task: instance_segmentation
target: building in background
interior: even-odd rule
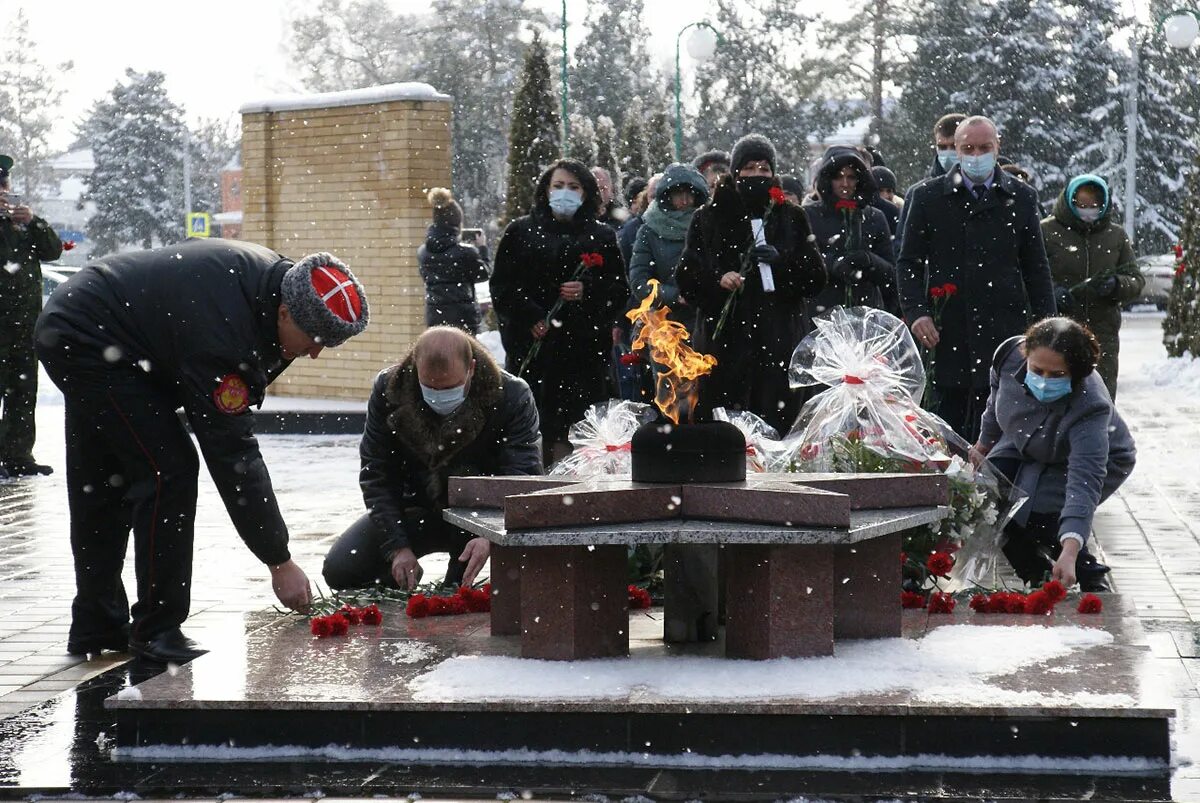
[[[221,196],[221,211],[213,215],[213,223],[219,227],[219,236],[228,239],[240,239],[243,219],[242,192],[242,170],[240,151],[220,170]]]
[[[63,241],[73,241],[76,248],[64,252],[58,263],[70,266],[80,266],[85,265],[91,252],[91,243],[86,235],[87,222],[95,212],[95,204],[89,203],[81,205],[80,201],[86,189],[86,180],[95,167],[91,148],[78,148],[61,154],[50,161],[51,184],[41,201],[33,204],[35,213],[47,221]]]

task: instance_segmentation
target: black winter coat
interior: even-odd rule
[[[760,272],[752,267],[718,341],[712,339],[728,293],[719,286],[724,273],[741,271],[744,256],[754,243],[750,215],[736,188],[734,176],[726,175],[717,183],[710,201],[694,213],[675,274],[680,294],[701,311],[695,340],[697,350],[715,355],[719,363],[702,385],[699,415],[705,416],[715,407],[750,410],[785,432],[797,411],[800,399],[788,389],[787,367],[794,349],[812,327],[805,306],[826,284],[825,265],[812,237],[807,217],[799,206],[788,202],[772,210],[766,226],[765,240],[779,251],[782,261],[772,269],[776,292],[765,293]]]
[[[464,329],[473,334],[478,333],[481,323],[481,312],[476,299],[475,284],[489,279],[489,269],[486,256],[473,246],[459,242],[459,230],[432,224],[428,229],[426,242],[418,249],[419,270],[425,285],[425,316],[427,326],[447,325]]]
[[[815,316],[834,306],[868,306],[899,314],[891,231],[883,213],[871,205],[876,196],[874,181],[866,164],[854,151],[847,149],[828,153],[818,171],[816,185],[819,200],[807,200],[803,206],[829,274],[828,283],[810,305],[810,314]],[[836,208],[837,199],[832,188],[832,180],[847,164],[856,170],[858,181],[853,210]]]
[[[43,362],[70,347],[69,371],[104,372],[133,371],[160,386],[182,405],[236,530],[253,553],[271,566],[288,561],[287,534],[254,433],[249,405],[261,405],[267,387],[291,362],[283,360],[276,330],[282,280],[292,261],[262,246],[225,239],[195,240],[163,248],[112,255],[81,270],[54,292],[38,320],[35,335]]]
[[[910,325],[921,317],[936,315],[929,289],[953,282],[958,294],[939,304],[941,342],[936,351],[935,383],[944,387],[988,388],[990,361],[1000,342],[1022,333],[1033,322],[1056,313],[1051,277],[1042,235],[1035,190],[997,168],[992,186],[981,201],[966,189],[958,166],[947,174],[917,185],[904,205],[907,217],[902,249],[897,266],[903,312]]]
[[[380,547],[382,557],[409,545],[409,535],[421,529],[424,521],[440,528],[442,509],[446,507],[449,476],[532,475],[543,474],[538,414],[528,384],[501,370],[485,349],[476,342],[474,349],[475,369],[464,403],[450,415],[442,418],[424,403],[412,356],[378,374],[368,405],[367,420],[360,448],[361,464],[360,485],[370,518],[383,536]]]
[[[572,279],[583,253],[598,252],[604,258],[602,267],[588,269],[583,273],[584,294],[582,300],[566,303],[556,318],[562,325],[552,326],[525,375],[537,400],[543,435],[548,440],[558,440],[590,405],[609,398],[607,380],[612,348],[611,330],[629,297],[624,268],[613,229],[586,215],[582,208],[570,222],[556,221],[547,207],[538,207],[532,214],[510,222],[498,245],[490,287],[506,355],[506,370],[516,374],[533,344],[532,327],[545,318],[558,298],[561,284]]]

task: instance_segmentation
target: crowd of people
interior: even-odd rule
[[[569,451],[568,430],[590,406],[617,395],[614,358],[631,339],[625,313],[657,287],[657,302],[690,331],[694,348],[717,358],[692,417],[707,418],[716,407],[753,413],[786,434],[806,398],[788,385],[788,361],[816,317],[836,306],[875,307],[902,316],[929,360],[933,391],[924,402],[972,446],[971,460],[989,460],[1033,500],[1009,528],[1005,552],[1020,576],[1033,583],[1047,574],[1090,590],[1103,588],[1105,569],[1087,549],[1094,510],[1133,470],[1135,446],[1115,407],[1120,304],[1139,295],[1143,284],[1102,176],[1075,176],[1045,215],[1027,173],[1002,159],[996,126],[986,118],[951,114],[936,121],[930,174],[901,194],[877,150],[832,146],[812,167],[808,184],[781,172],[773,143],[757,134],[626,185],[630,208],[621,205],[608,172],[567,158],[549,165],[536,184],[532,210],[507,224],[491,259],[482,232],[463,234],[463,211],[447,189],[431,190],[432,223],[417,258],[426,288],[426,328],[403,361],[381,372],[370,392],[360,480],[366,511],[332,546],[323,573],[331,587],[416,587],[428,552],[451,552],[450,582],[472,583],[489,555],[489,543],[444,523],[448,477],[463,474],[538,474]],[[345,263],[323,252],[295,262],[260,246],[219,239],[109,257],[78,271],[40,311],[40,260],[55,259],[62,247],[52,229],[9,191],[10,158],[0,156],[0,264],[17,266],[0,274],[0,464],[9,475],[48,474],[33,458],[32,406],[36,396],[35,353],[65,397],[68,497],[77,585],[68,650],[78,654],[127,649],[150,660],[181,662],[203,652],[180,632],[190,601],[191,551],[199,462],[176,411],[182,405],[237,532],[268,569],[279,601],[301,610],[312,601],[308,576],[290,559],[286,530],[247,413],[293,359],[318,355],[364,330],[369,318],[366,292]],[[485,325],[473,288],[489,280],[504,365],[474,337]],[[138,601],[130,608],[119,574],[130,530],[135,538]]]

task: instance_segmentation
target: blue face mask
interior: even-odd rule
[[[959,158],[955,149],[949,149],[947,150],[937,150],[937,158],[939,163],[944,171],[949,172],[953,167],[959,163]]]
[[[465,400],[466,384],[446,389],[434,389],[421,384],[421,391],[424,402],[438,415],[444,417],[449,415],[459,408]]]
[[[1070,394],[1072,389],[1071,379],[1069,377],[1049,378],[1043,377],[1027,370],[1025,380],[1025,385],[1038,400],[1045,403],[1056,401]]]
[[[960,163],[966,176],[975,182],[983,182],[993,176],[996,164],[996,155],[992,153],[984,153],[977,155],[969,155],[961,158]]]
[[[549,195],[549,205],[554,213],[561,216],[573,216],[582,205],[583,199],[579,193],[566,188],[550,190]]]

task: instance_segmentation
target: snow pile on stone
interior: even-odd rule
[[[1186,353],[1183,357],[1175,358],[1165,358],[1150,364],[1146,369],[1151,382],[1156,388],[1181,390],[1191,393],[1200,393],[1200,359],[1194,359]]]
[[[911,693],[916,700],[934,702],[952,700],[986,706],[1045,704],[1118,707],[1135,703],[1128,695],[1080,692],[1056,695],[1006,689],[987,682],[1039,663],[1113,641],[1107,631],[1077,627],[950,625],[936,628],[921,639],[885,639],[837,644],[835,657],[749,661],[702,657],[664,656],[561,662],[490,656],[461,656],[445,660],[408,684],[416,699],[426,701],[482,701],[491,699],[568,700],[623,699],[635,693],[684,702],[823,700],[895,692]]]
[[[429,84],[417,82],[406,82],[381,85],[337,92],[288,94],[265,98],[244,103],[239,109],[240,114],[298,110],[379,103],[391,101],[450,101],[450,97],[439,92]]]

